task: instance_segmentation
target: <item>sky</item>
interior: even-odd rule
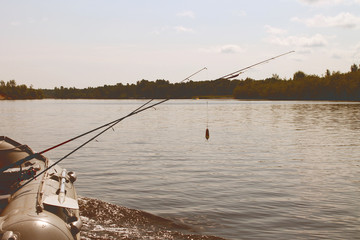
[[[89,0],[0,0],[0,80],[15,80],[17,84],[24,84],[38,88],[70,87],[83,88],[107,85],[134,83],[143,79],[154,81],[158,79],[164,79],[174,83],[179,82],[204,67],[208,68],[190,79],[194,81],[212,80],[269,58],[291,51],[295,52],[246,71],[237,78],[265,79],[276,74],[282,79],[291,79],[296,71],[302,71],[308,74],[324,75],[327,69],[331,71],[349,72],[351,64],[360,64],[360,0],[255,0],[251,1],[237,0]]]

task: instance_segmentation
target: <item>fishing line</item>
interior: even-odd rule
[[[270,61],[285,55],[295,52],[296,51],[291,51],[284,53],[271,58],[265,60],[254,64],[249,66],[236,71],[223,76],[217,79],[229,79],[234,78],[238,76],[243,73],[243,71],[258,65],[264,64],[269,62]]]
[[[20,162],[24,162],[33,158],[36,156],[40,155],[42,153],[49,151],[67,143],[95,131],[105,127],[109,126],[93,137],[57,161],[30,179],[22,185],[17,188],[14,192],[18,191],[19,190],[25,186],[45,172],[59,163],[92,141],[110,129],[113,129],[113,127],[123,120],[131,116],[135,115],[148,109],[152,108],[165,102],[170,100],[170,98],[168,98],[155,103],[150,105],[148,104],[154,100],[155,99],[152,99],[148,101],[127,115],[123,117],[106,124],[73,138],[66,141],[60,144],[56,145],[41,152],[29,156],[16,162],[15,165],[19,163]],[[180,82],[188,81],[190,77],[191,77],[208,68],[205,67],[191,75]],[[29,157],[32,156],[31,158]]]
[[[8,169],[18,165],[20,165],[27,161],[28,161],[49,151],[59,147],[89,134],[96,131],[101,129],[114,123],[119,122],[135,114],[144,107],[154,100],[155,99],[151,99],[133,111],[129,114],[121,118],[115,120],[111,122],[105,124],[99,127],[93,129],[89,131],[72,138],[61,143],[56,145],[37,153],[35,153],[15,162],[0,169],[1,174],[2,173]]]
[[[16,162],[6,166],[0,169],[0,173],[2,173],[8,169],[13,167],[17,165],[20,165],[49,151],[55,149],[59,147],[91,133],[95,131],[99,130],[112,124],[117,123],[137,113],[138,109],[139,111],[155,99],[152,99],[142,105],[129,114],[123,117],[110,122],[84,133],[49,148],[37,153],[32,154]],[[294,52],[296,51],[289,51],[291,52],[284,53],[279,55],[265,60],[254,64],[236,71],[226,75],[217,79],[230,79],[236,77],[242,73],[243,73],[243,71],[258,65],[263,64],[280,57]],[[206,69],[208,69],[205,67],[192,74],[180,82],[181,83],[188,80],[193,76]],[[169,100],[168,98],[166,101]]]
[[[110,122],[75,137],[56,145],[37,153],[28,156],[14,163],[0,169],[0,173],[1,173],[14,166],[19,165],[40,155],[54,149],[66,144],[79,138],[89,134],[100,129],[105,128],[105,129],[72,151],[38,174],[29,180],[19,187],[16,191],[20,189],[45,172],[78,150],[104,133],[108,130],[111,129],[120,122],[125,119],[129,117],[144,111],[148,109],[156,106],[170,100],[170,98],[165,99],[157,103],[147,106],[147,105],[155,99],[152,99],[140,106],[136,109],[127,115],[123,117]],[[243,72],[243,71],[258,65],[263,64],[280,57],[292,53],[296,51],[291,51],[286,53],[270,58],[260,62],[241,69],[226,75],[217,79],[228,79],[233,78],[237,76]],[[205,67],[192,74],[180,82],[181,83],[188,80],[193,76],[206,69],[208,69]],[[208,133],[208,127],[206,132]]]
[[[208,113],[208,100],[207,103],[207,121],[205,135],[206,140],[208,140],[210,136],[209,132],[208,123],[209,119],[208,121],[209,118]]]
[[[114,123],[117,123],[131,116],[141,112],[147,109],[151,108],[152,107],[143,108],[155,99],[153,98],[148,101],[134,110],[129,114],[123,117],[110,122],[82,134],[51,147],[42,151],[29,156],[14,163],[9,166],[5,167],[1,169],[0,170],[1,173],[6,170],[14,166],[24,163],[24,162],[32,159],[37,156],[47,152],[70,142],[96,131],[108,126]],[[202,71],[208,69],[205,67],[192,74],[186,78],[179,82],[181,83],[188,80],[193,76],[201,72]],[[165,100],[151,106],[153,107],[157,105],[167,101],[171,99],[169,98]]]
[[[55,149],[59,147],[91,133],[113,124],[116,123],[115,125],[119,122],[133,115],[138,113],[138,111],[145,107],[147,105],[155,99],[152,99],[142,105],[129,114],[123,117],[110,122],[84,133],[49,148],[37,153],[32,154],[16,162],[6,166],[0,169],[0,173],[2,173],[8,169],[13,167],[17,165],[20,165],[49,151]],[[217,79],[230,79],[236,77],[242,73],[243,73],[243,71],[258,65],[263,64],[280,57],[294,52],[296,51],[289,51],[291,52],[284,53],[279,55],[265,60],[254,64],[236,71],[226,75]],[[180,82],[181,83],[188,80],[193,76],[206,69],[208,69],[205,67],[192,74]],[[166,99],[167,102],[170,99]]]
[[[137,114],[155,106],[156,106],[169,100],[171,99],[166,99],[151,105],[145,108],[138,108],[138,110],[132,112],[126,116],[116,121],[112,124],[99,133],[82,144],[72,151],[70,152],[60,159],[52,164],[42,171],[34,176],[22,185],[17,188],[14,192],[18,191],[19,190],[44,173],[74,153],[95,139],[110,129],[111,129],[120,122],[124,119],[133,115]],[[150,102],[149,100],[149,102],[143,105],[144,106]]]

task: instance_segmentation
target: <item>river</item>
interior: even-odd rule
[[[82,217],[85,224],[84,239],[257,239],[360,239],[360,103],[349,102],[274,101],[203,100],[173,100],[126,119],[61,162],[61,166],[78,173],[76,186],[87,215]],[[28,145],[35,151],[41,151],[75,136],[126,115],[146,101],[144,100],[48,100],[0,101],[1,134]],[[58,160],[91,137],[90,135],[44,154],[51,159]],[[129,221],[135,228],[120,226],[124,219],[118,219],[127,211],[131,211],[130,220],[146,217],[141,228],[136,226],[137,221]],[[118,208],[122,211],[104,211],[100,218],[90,211],[100,204],[105,208]],[[205,130],[208,126],[210,133],[209,141],[205,139]],[[159,222],[161,226],[154,228]]]

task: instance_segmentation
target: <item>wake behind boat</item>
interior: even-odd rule
[[[0,175],[0,240],[46,240],[50,238],[54,240],[108,239],[195,239],[222,240],[222,238],[195,234],[193,228],[138,210],[130,209],[101,201],[84,197],[78,199],[74,184],[76,177],[75,172],[69,172],[57,165],[48,169],[52,162],[41,154],[34,153],[27,145],[23,145],[5,136],[0,136],[0,167],[3,171]],[[17,165],[22,159],[32,159]],[[33,177],[45,170],[39,177]],[[34,180],[27,184],[30,179]]]

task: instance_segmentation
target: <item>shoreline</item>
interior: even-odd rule
[[[278,102],[283,101],[292,102],[296,101],[309,102],[343,102],[360,103],[360,101],[358,100],[340,100],[318,99],[241,99],[235,98],[228,96],[198,96],[200,97],[184,98],[172,98],[169,100],[227,100],[248,101],[271,101]],[[31,100],[29,101],[36,100],[148,100],[151,98],[47,98],[35,99],[31,98],[27,99],[17,99],[7,98],[3,95],[0,95],[0,101],[24,101]],[[162,100],[162,98],[157,99],[157,98],[154,100]]]

